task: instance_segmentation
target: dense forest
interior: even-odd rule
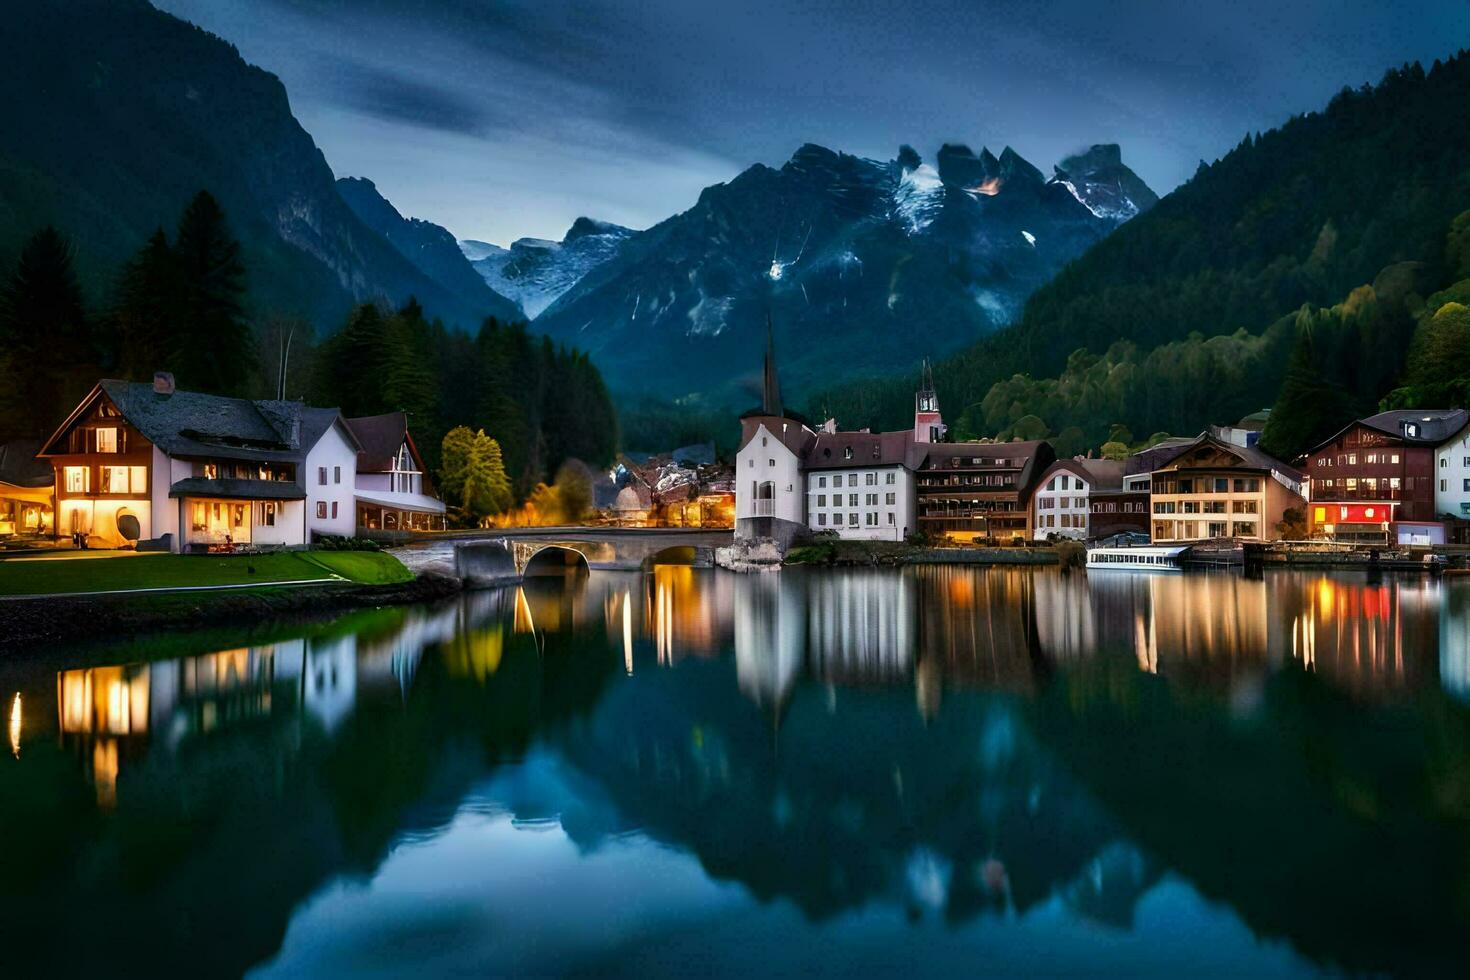
[[[1470,102],[1470,54],[1463,52],[1426,70],[1417,64],[1389,72],[1378,86],[1343,91],[1321,112],[1295,117],[1278,129],[1245,138],[1236,148],[1084,255],[1031,297],[1019,321],[935,366],[941,402],[972,436],[1000,436],[1031,415],[1053,434],[1078,426],[1090,446],[1117,423],[1140,435],[1160,427],[1188,433],[1274,403],[1304,308],[1360,318],[1365,296],[1351,294],[1400,262],[1417,262],[1421,282],[1453,281],[1446,267],[1445,236],[1452,219],[1470,203],[1470,129],[1452,123]],[[911,419],[914,376],[894,376],[836,388],[813,397],[847,424],[901,427]],[[1159,385],[1160,391],[1102,395],[1095,390],[1106,374],[1113,385]],[[1392,315],[1375,298],[1371,318]],[[1350,389],[1357,379],[1346,374],[1332,382]],[[1400,318],[1397,330],[1413,331],[1411,319]],[[1391,329],[1374,337],[1402,336]]]
[[[349,417],[405,410],[418,445],[437,474],[444,435],[459,425],[486,432],[496,443],[514,500],[523,500],[570,459],[601,466],[612,460],[618,441],[616,416],[601,377],[586,355],[529,335],[524,326],[487,319],[474,336],[447,328],[412,299],[397,310],[366,302],[352,310],[341,330],[319,342],[305,319],[251,312],[249,273],[226,216],[213,196],[201,191],[188,205],[172,238],[160,229],[146,241],[119,274],[104,309],[88,309],[68,238],[52,227],[40,229],[25,242],[13,268],[0,275],[0,371],[12,382],[0,391],[0,440],[45,437],[101,376],[146,381],[159,369],[172,371],[180,388],[255,398],[289,397],[341,408]]]

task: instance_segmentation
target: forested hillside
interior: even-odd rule
[[[1235,149],[1083,255],[1031,298],[1018,322],[936,365],[941,400],[952,419],[963,414],[971,435],[999,435],[1017,420],[1033,415],[1050,434],[1091,423],[1095,431],[1119,422],[1141,436],[1157,427],[1189,431],[1273,401],[1296,337],[1295,322],[1277,322],[1303,308],[1330,308],[1398,262],[1421,262],[1423,283],[1445,282],[1444,237],[1455,215],[1470,205],[1470,129],[1455,122],[1470,103],[1470,56],[1463,52],[1446,62],[1391,71],[1378,86],[1342,91],[1323,111],[1294,118],[1278,129],[1245,138]],[[912,413],[913,373],[830,389],[811,400],[851,425],[904,426]],[[1104,374],[1131,389],[1125,397],[1088,401],[1096,381]],[[1093,409],[1118,414],[1094,418]]]

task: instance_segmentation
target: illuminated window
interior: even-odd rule
[[[202,502],[195,502],[192,507],[192,517],[191,526],[193,531],[201,531],[205,529],[207,525],[207,512],[206,505]]]
[[[90,468],[82,466],[69,466],[64,468],[64,478],[67,491],[73,493],[85,493],[90,491]]]
[[[325,501],[319,501],[317,504],[317,518],[325,518],[327,515],[327,505]]]
[[[129,494],[129,468],[124,466],[102,466],[101,471],[101,489],[103,493],[118,494]]]
[[[218,465],[214,463],[207,463],[203,465],[203,479],[218,479]]]
[[[259,521],[262,526],[274,526],[277,512],[277,506],[276,502],[262,502],[260,505],[260,519]]]
[[[101,453],[116,453],[118,449],[118,430],[114,428],[100,428],[95,430],[96,444],[96,452]]]

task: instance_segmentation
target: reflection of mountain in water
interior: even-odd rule
[[[1435,691],[1465,674],[1464,588],[1455,582],[1373,582],[1286,573],[1255,582],[1231,576],[1066,576],[1047,572],[941,568],[737,577],[663,568],[476,595],[434,610],[369,612],[287,640],[150,663],[3,667],[0,682],[18,688],[10,758],[0,758],[0,839],[18,845],[0,848],[0,919],[40,949],[70,949],[68,967],[101,969],[146,934],[159,972],[236,973],[274,953],[297,904],[332,880],[374,872],[396,841],[434,839],[472,795],[530,825],[553,820],[588,852],[632,830],[694,856],[708,873],[822,919],[878,904],[959,923],[989,912],[1022,916],[1045,905],[1115,928],[1131,929],[1138,903],[1166,870],[1235,909],[1252,928],[1345,969],[1435,969],[1451,963],[1470,918],[1461,899],[1470,876],[1470,723],[1463,708]]]

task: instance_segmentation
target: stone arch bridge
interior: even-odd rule
[[[590,570],[641,570],[660,563],[713,567],[715,548],[731,544],[731,530],[602,528],[570,528],[562,529],[511,529],[454,542],[454,572],[469,585],[495,585],[537,575],[561,575],[572,569],[584,567]]]

